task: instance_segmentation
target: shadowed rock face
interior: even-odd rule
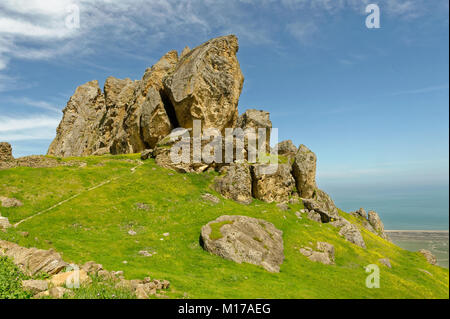
[[[92,81],[78,87],[63,112],[64,116],[57,130],[57,136],[49,147],[48,154],[61,157],[113,154],[136,153],[155,147],[157,143],[177,127],[191,128],[194,119],[202,120],[203,128],[212,127],[222,130],[227,127],[234,127],[238,116],[237,106],[243,83],[243,77],[237,58],[238,44],[236,36],[226,36],[211,40],[192,50],[185,49],[180,60],[176,51],[170,51],[154,65],[146,71],[142,79],[138,81],[110,77],[106,80],[103,93],[98,85],[98,81]]]
[[[213,221],[202,227],[201,236],[204,249],[221,257],[240,263],[244,262],[262,266],[268,271],[273,272],[279,272],[282,263],[284,259],[284,252],[282,235],[282,231],[278,230],[274,225],[261,219],[257,219],[244,216],[229,216],[225,215],[220,217]],[[222,225],[219,229],[220,234],[219,238],[212,236],[212,228],[215,224]]]

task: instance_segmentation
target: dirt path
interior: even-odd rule
[[[119,176],[121,177],[116,177],[106,180],[99,184],[82,191],[46,209],[36,213],[12,225],[16,228],[21,224],[36,217],[52,210],[59,206],[72,200],[87,192],[88,192],[92,191],[112,182],[113,181],[117,180],[124,176]],[[138,162],[140,163],[136,166],[130,169],[130,174],[134,174],[137,168],[144,164],[144,162]]]

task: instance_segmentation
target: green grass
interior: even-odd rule
[[[231,224],[234,222],[232,221],[221,221],[223,222],[218,222],[210,224],[211,230],[210,239],[215,240],[217,240],[223,237],[221,230],[222,226],[226,225],[227,224]]]
[[[24,245],[47,249],[52,248],[61,253],[66,261],[81,264],[91,260],[101,263],[107,270],[123,270],[127,279],[141,279],[147,277],[170,280],[171,287],[167,294],[171,298],[298,298],[449,298],[449,278],[447,269],[429,265],[420,254],[404,250],[363,229],[362,233],[368,249],[363,249],[348,242],[339,236],[337,229],[328,224],[319,224],[306,218],[298,219],[294,213],[303,207],[302,203],[291,205],[291,211],[283,212],[274,205],[255,200],[251,205],[242,205],[223,198],[209,187],[216,173],[190,174],[177,174],[157,166],[153,160],[148,160],[131,175],[130,168],[136,166],[137,155],[110,157],[87,158],[88,165],[84,168],[65,167],[44,169],[30,169],[18,168],[0,171],[0,196],[15,197],[23,201],[24,207],[1,210],[2,214],[16,222],[79,192],[83,194],[48,212],[21,224],[17,229],[11,229],[6,233],[0,232],[0,238]],[[204,251],[199,244],[200,228],[221,215],[243,215],[267,220],[283,231],[285,260],[279,273],[270,273],[255,265],[234,263]],[[332,266],[311,262],[298,251],[302,246],[315,246],[317,241],[325,241],[335,245],[336,265]],[[365,265],[379,264],[381,273],[381,288],[368,290],[365,285],[366,276]],[[203,201],[202,196],[206,191],[222,199],[219,204]],[[113,177],[119,178],[99,188],[88,192],[83,190]],[[381,258],[390,258],[392,269],[386,268],[377,262]],[[157,252],[151,257],[143,257],[137,253],[142,250]],[[150,210],[139,210],[135,203],[146,203]],[[356,219],[346,213],[340,213],[356,224]],[[137,232],[135,236],[128,235],[130,228]],[[30,233],[27,237],[20,236],[23,231]]]
[[[30,294],[26,292],[21,289],[21,281],[27,279],[27,278],[17,266],[10,260],[6,257],[0,257],[0,299],[25,299],[30,298]]]

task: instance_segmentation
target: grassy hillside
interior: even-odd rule
[[[1,214],[9,218],[11,223],[18,222],[75,195],[79,195],[49,211],[31,218],[5,233],[0,232],[0,239],[10,240],[25,246],[32,246],[47,249],[52,248],[62,253],[65,260],[80,264],[92,260],[102,264],[107,270],[124,270],[127,280],[149,276],[169,280],[172,284],[168,295],[173,298],[422,298],[449,298],[449,273],[447,269],[429,265],[421,255],[404,250],[362,229],[363,236],[368,248],[363,249],[344,240],[332,225],[316,223],[305,218],[299,220],[294,213],[302,208],[301,204],[291,205],[291,210],[286,212],[279,210],[276,205],[255,201],[247,207],[224,199],[209,187],[216,173],[194,174],[178,174],[159,167],[151,159],[132,171],[137,164],[138,155],[82,158],[88,164],[84,167],[30,168],[17,168],[0,171],[0,195],[19,199],[24,203],[23,207],[6,209],[1,207]],[[285,258],[280,273],[274,274],[251,264],[238,264],[207,253],[199,245],[200,228],[206,223],[224,214],[250,216],[267,220],[283,231]],[[299,247],[315,245],[318,240],[334,244],[336,252],[336,265],[330,266],[312,262],[298,252]],[[370,264],[377,264],[379,258],[390,258],[392,269],[380,265],[382,286],[378,289],[367,289],[365,283],[367,274],[364,267]],[[219,204],[208,202],[200,197],[207,192],[222,198]],[[144,257],[137,253],[142,250],[156,253],[151,257]],[[358,223],[351,215],[341,212],[350,221]],[[139,203],[147,205],[148,210],[137,208]],[[89,189],[106,181],[109,181],[96,189]],[[127,233],[132,229],[137,233],[134,237]],[[25,238],[20,232],[29,232]]]

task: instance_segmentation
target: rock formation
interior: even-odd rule
[[[312,248],[308,247],[301,248],[299,251],[310,260],[312,261],[321,263],[326,265],[330,265],[334,264],[335,260],[335,250],[333,245],[326,242],[318,242],[317,245],[317,250],[319,251],[314,251]]]
[[[0,162],[6,161],[10,161],[14,159],[12,155],[12,148],[10,144],[5,142],[1,142],[0,145]]]
[[[268,166],[264,164],[260,164],[258,165],[253,165],[251,170],[252,174],[252,186],[253,197],[266,202],[287,202],[292,194],[294,189],[295,183],[291,173],[291,167],[287,164],[278,164],[277,171],[272,174],[264,174],[264,169]]]
[[[238,48],[238,42],[235,36],[230,35],[211,40],[190,51],[185,49],[180,59],[176,51],[171,51],[165,55],[153,66],[146,71],[142,79],[138,81],[127,79],[122,80],[111,77],[106,80],[103,92],[99,87],[98,81],[92,81],[78,87],[63,112],[64,116],[57,130],[57,136],[50,146],[47,154],[62,157],[111,154],[135,153],[155,147],[158,142],[169,134],[171,130],[178,127],[191,128],[194,120],[201,120],[204,128],[212,127],[222,130],[227,127],[235,127],[238,116],[237,106],[244,79],[236,55]]]
[[[312,198],[314,193],[317,188],[315,177],[316,177],[316,166],[317,158],[315,154],[311,151],[304,145],[300,145],[293,164],[293,174],[295,178],[296,182],[297,189],[299,193],[302,198]]]
[[[427,262],[432,265],[436,265],[437,263],[437,259],[429,250],[421,249],[418,252],[425,257]]]
[[[202,227],[201,236],[204,249],[223,258],[228,259],[240,263],[245,262],[261,266],[270,272],[279,272],[282,263],[284,259],[284,252],[282,235],[282,231],[278,230],[274,225],[263,220],[242,216],[229,216],[225,215],[220,217],[213,221]]]
[[[252,203],[252,180],[250,168],[249,164],[245,162],[241,163],[233,163],[228,167],[224,167],[225,175],[218,178],[215,183],[214,188],[225,197],[236,201],[240,203],[247,204]]]

